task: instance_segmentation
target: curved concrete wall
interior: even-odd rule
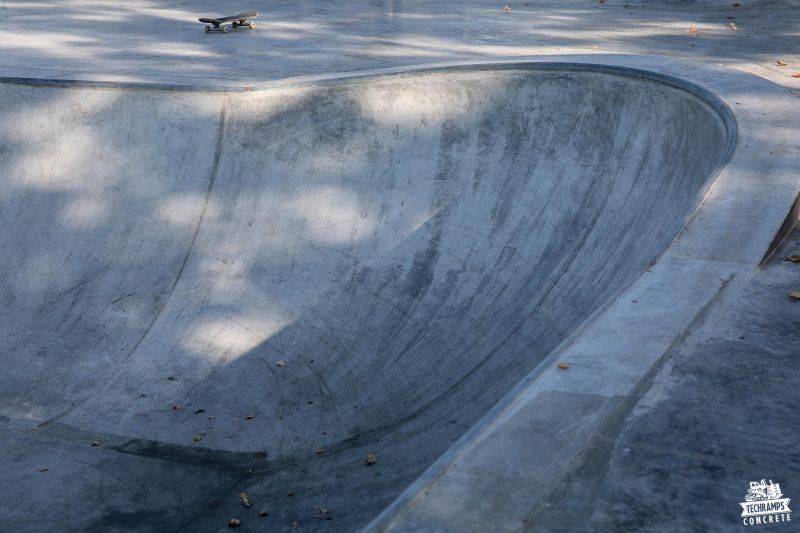
[[[705,100],[682,88],[628,72],[554,68],[426,72],[235,94],[130,88],[0,85],[0,149],[5,161],[0,174],[0,284],[4,372],[0,374],[0,415],[56,428],[125,437],[117,451],[181,462],[185,456],[202,465],[234,465],[250,471],[236,486],[269,505],[277,519],[287,521],[318,508],[330,509],[337,526],[347,531],[370,520],[570,333],[658,258],[696,206],[709,178],[728,156],[734,138],[731,123]],[[192,519],[192,527],[217,527],[211,510]],[[370,469],[361,464],[368,451],[378,453],[379,463]],[[100,510],[97,524],[119,526]]]

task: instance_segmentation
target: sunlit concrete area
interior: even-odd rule
[[[318,531],[322,532],[649,531],[732,531],[747,527],[791,531],[791,509],[760,512],[752,505],[799,496],[800,380],[800,229],[800,4],[795,2],[637,1],[433,2],[360,0],[352,2],[97,2],[0,2],[0,210],[0,528],[15,531]],[[207,34],[198,19],[254,10],[256,27]]]

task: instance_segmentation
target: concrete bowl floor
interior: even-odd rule
[[[278,56],[270,67],[260,55],[267,33],[237,33],[232,41],[208,41],[172,65],[162,45],[152,45],[153,58],[110,43],[101,2],[93,8],[66,2],[64,19],[99,23],[97,36],[52,32],[3,47],[0,84],[0,227],[0,361],[0,414],[3,487],[0,516],[17,531],[216,531],[237,516],[243,530],[485,530],[558,529],[567,517],[540,512],[556,495],[575,505],[581,479],[620,486],[625,480],[598,481],[597,469],[625,461],[608,451],[600,461],[584,458],[599,435],[617,434],[638,400],[645,398],[651,373],[701,325],[739,280],[751,275],[789,233],[797,216],[798,110],[795,80],[781,70],[759,72],[779,83],[693,60],[615,55],[520,59],[531,51],[484,42],[461,52],[454,41],[424,50],[400,39],[405,31],[451,34],[462,21],[436,3],[437,17],[421,19],[416,4],[374,14],[375,1],[308,11],[337,28],[359,8],[369,15],[317,58],[307,41],[323,20],[295,28],[307,37],[283,36],[300,57]],[[186,8],[179,1],[168,7],[133,3],[122,11],[121,34],[131,34],[144,20],[164,36]],[[605,34],[608,49],[641,52],[684,36],[625,44],[633,29]],[[491,20],[469,31],[512,40],[525,33],[520,21]],[[789,39],[797,39],[782,18],[792,2],[774,2],[746,11],[774,22]],[[747,38],[755,47],[729,62],[752,73],[765,38],[753,31]],[[361,56],[336,55],[359,42],[358,34],[394,36]],[[698,59],[713,58],[733,37],[710,29]],[[201,72],[208,53],[229,60],[230,74]],[[647,527],[646,521],[613,521],[603,514],[589,528]],[[726,12],[709,1],[689,8],[700,19]],[[34,5],[26,15],[47,26],[52,16]],[[467,2],[466,21],[485,16],[483,7]],[[23,15],[18,6],[5,2],[6,22]],[[577,18],[588,7],[569,1],[563,8]],[[559,51],[563,36],[554,35],[543,51]],[[673,7],[660,4],[653,17],[663,22]],[[565,14],[542,7],[550,25]],[[179,23],[176,39],[186,41],[189,23]],[[568,373],[554,364],[570,360]]]

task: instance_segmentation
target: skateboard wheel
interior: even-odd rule
[[[210,26],[205,26],[205,28],[204,28],[206,33],[210,33],[211,30]]]
[[[232,24],[233,29],[236,29],[238,25],[238,23],[234,21]]]
[[[226,26],[225,25],[222,29],[223,32],[228,32],[228,27]]]
[[[252,29],[256,28],[255,27],[255,23],[250,22],[252,23],[249,24],[249,28]]]

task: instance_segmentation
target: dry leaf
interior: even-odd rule
[[[46,472],[50,469],[46,468],[38,468],[37,471],[40,472]]]
[[[268,511],[262,510],[256,515],[260,517],[265,517],[269,516],[270,513]]]
[[[800,291],[791,291],[789,295],[790,299],[795,300],[800,300]]]
[[[374,453],[369,453],[365,461],[366,466],[367,465],[372,465],[376,463],[377,461],[377,455]]]
[[[100,442],[96,440],[92,440],[94,441],[91,441],[91,446],[95,447],[96,446],[100,446]]]
[[[205,413],[206,411],[203,409],[197,409],[199,410],[195,410],[194,413],[195,414]]]
[[[698,30],[696,26],[690,26],[690,28],[688,30],[689,33],[697,33]]]
[[[292,522],[291,527],[295,529],[299,528],[300,527],[300,523],[296,520]]]
[[[245,420],[250,420],[254,419],[254,415],[247,415],[245,418]]]
[[[778,61],[777,59],[777,65],[780,66],[786,66],[787,64],[787,63],[779,59]]]
[[[228,525],[229,527],[234,528],[238,528],[242,522],[238,519],[233,518],[229,520]]]
[[[792,262],[800,262],[800,255],[792,255],[788,257],[788,260]]]
[[[294,494],[292,490],[291,490],[287,492],[287,497],[292,497]]]
[[[563,362],[558,364],[558,368],[564,370],[571,368],[571,365],[568,363]]]
[[[315,454],[319,455],[324,453],[325,451],[323,448],[319,447],[315,448]]]
[[[239,494],[240,499],[241,497],[242,502],[245,507],[250,507],[250,502],[249,495],[245,492],[243,492]]]
[[[510,8],[506,3],[503,7],[503,12],[506,13],[511,13],[511,9]]]
[[[199,433],[192,437],[193,442],[198,442],[202,440],[203,436],[203,434]]]
[[[176,410],[181,410],[181,407],[177,404],[173,404],[172,409],[178,411]]]

